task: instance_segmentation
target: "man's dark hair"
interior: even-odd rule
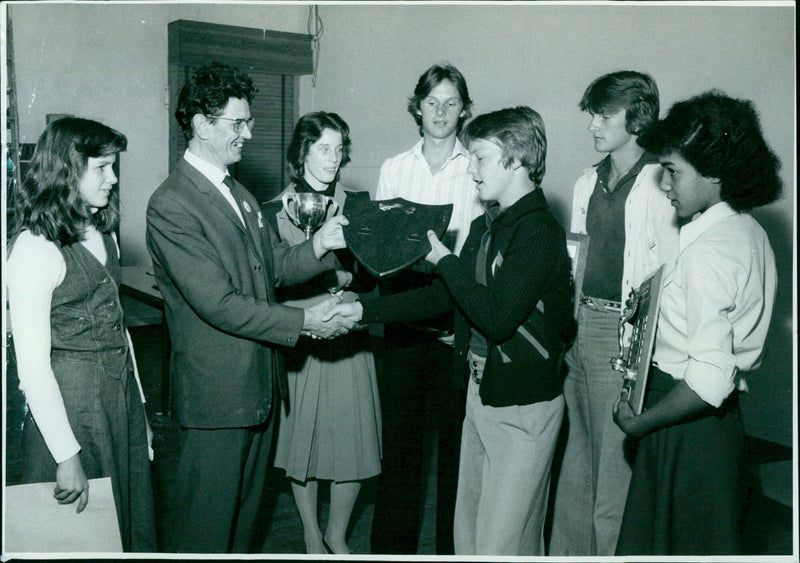
[[[472,104],[465,78],[457,68],[449,64],[444,63],[430,66],[419,78],[413,94],[408,101],[407,110],[411,115],[420,129],[420,135],[422,135],[422,121],[420,105],[422,100],[428,96],[435,87],[445,80],[450,81],[456,88],[461,99],[463,115],[459,116],[456,132],[460,133],[466,120],[471,117],[471,108]]]
[[[721,199],[726,202],[735,210],[741,212],[773,202],[779,197],[782,189],[782,182],[779,176],[780,162],[763,137],[757,112],[751,101],[731,98],[719,91],[713,90],[673,105],[665,119],[637,140],[638,144],[650,152],[660,155],[675,152],[683,158],[703,177],[720,179]]]
[[[244,99],[250,104],[257,91],[250,76],[234,67],[220,63],[214,62],[196,69],[188,82],[181,89],[175,114],[185,138],[189,140],[193,138],[192,119],[194,115],[199,114],[210,117],[217,116],[223,111],[230,98]]]
[[[640,135],[650,127],[657,122],[659,114],[659,94],[657,86],[652,77],[647,74],[635,71],[626,70],[607,74],[596,79],[587,87],[579,104],[582,111],[587,111],[597,115],[607,113],[615,113],[620,110],[626,110],[626,131],[632,135]]]

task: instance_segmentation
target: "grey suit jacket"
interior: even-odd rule
[[[147,211],[147,246],[152,259],[156,281],[165,301],[166,318],[172,342],[171,366],[174,411],[181,426],[199,428],[228,428],[258,425],[266,421],[272,403],[273,380],[277,380],[283,398],[287,398],[285,374],[277,351],[283,346],[294,346],[299,338],[304,318],[303,310],[275,303],[274,286],[301,283],[329,267],[315,257],[311,241],[293,247],[280,242],[262,216],[258,201],[238,183],[233,189],[241,197],[247,230],[228,202],[211,182],[185,160],[180,159],[170,175],[151,196]]]

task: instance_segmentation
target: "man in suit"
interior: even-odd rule
[[[341,216],[327,221],[308,242],[292,247],[280,242],[262,216],[257,200],[227,173],[227,167],[240,160],[243,143],[250,138],[254,121],[248,109],[256,90],[250,77],[231,66],[215,63],[199,68],[180,91],[176,117],[188,141],[187,151],[149,201],[147,213],[147,245],[152,258],[156,280],[163,295],[172,344],[173,409],[180,428],[180,455],[172,504],[174,525],[168,538],[169,551],[214,553],[259,551],[257,522],[266,479],[272,430],[270,421],[275,385],[284,399],[288,396],[278,347],[295,345],[302,333],[317,338],[329,338],[346,332],[353,325],[340,318],[322,323],[322,316],[332,302],[305,309],[284,306],[275,301],[275,286],[302,282],[330,268],[324,259],[329,250],[344,247]]]

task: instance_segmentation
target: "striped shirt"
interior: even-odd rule
[[[484,212],[485,208],[478,198],[475,182],[467,170],[469,163],[469,152],[457,138],[452,154],[437,173],[431,173],[429,165],[422,153],[423,138],[410,149],[386,160],[381,167],[376,196],[377,201],[401,197],[412,202],[433,205],[453,204],[453,211],[443,243],[455,253],[459,254],[469,232],[471,221]]]

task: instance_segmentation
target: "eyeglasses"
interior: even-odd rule
[[[229,121],[231,121],[233,130],[238,133],[243,130],[244,125],[247,125],[248,129],[252,132],[255,122],[255,118],[251,117],[247,118],[229,118],[218,116],[207,116],[208,119],[219,119]]]

